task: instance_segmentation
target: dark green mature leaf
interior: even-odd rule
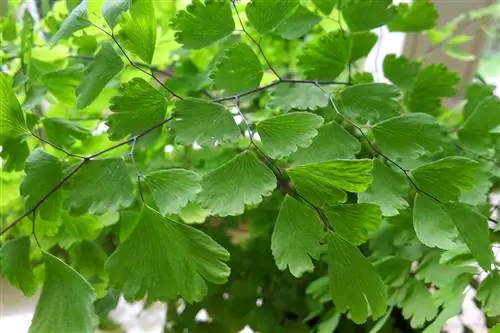
[[[108,25],[112,28],[114,28],[123,12],[127,11],[129,7],[129,0],[105,0],[101,10],[102,15],[105,19]]]
[[[157,27],[153,0],[130,0],[130,4],[129,13],[123,15],[121,25],[121,29],[118,36],[124,47],[131,52],[136,55],[145,62],[150,64],[152,61],[155,49],[156,39],[156,31]]]
[[[271,158],[282,158],[288,156],[293,152],[297,151],[298,147],[306,147],[310,145],[312,138],[318,134],[317,128],[321,126],[324,120],[320,116],[307,112],[295,112],[268,118],[258,123],[256,127],[261,139],[264,150]]]
[[[300,277],[306,272],[314,270],[314,265],[311,259],[318,260],[324,249],[322,245],[325,235],[322,224],[312,209],[306,205],[287,195],[282,203],[274,228],[271,240],[271,249],[277,265],[280,270],[284,270],[289,267],[291,273],[296,277]]]
[[[487,97],[481,102],[477,106],[474,111],[464,122],[458,134],[461,141],[468,148],[476,150],[483,150],[487,149],[491,141],[489,133],[491,131],[500,125],[500,99],[492,96],[491,97]]]
[[[222,143],[235,140],[240,137],[241,133],[233,118],[231,112],[219,104],[193,98],[187,98],[176,103],[172,114],[176,117],[173,125],[177,143],[187,144],[191,144],[195,142],[202,146],[212,145],[218,141]]]
[[[321,21],[321,17],[308,10],[308,9],[301,5],[299,5],[292,14],[279,24],[275,30],[275,32],[285,39],[294,39],[299,38],[307,34],[315,25]]]
[[[360,59],[368,56],[370,52],[377,42],[378,38],[375,33],[366,31],[367,32],[358,32],[350,34],[352,41],[352,46],[350,58],[350,62],[352,63]]]
[[[104,270],[104,266],[107,256],[102,247],[97,244],[99,243],[84,240],[71,247],[69,251],[69,260],[72,266],[85,276],[91,277],[95,276],[102,277],[107,277],[107,276]]]
[[[62,39],[65,39],[69,37],[75,32],[82,29],[91,26],[90,22],[88,18],[87,8],[90,0],[84,0],[79,3],[71,12],[65,20],[64,20],[56,34],[52,36],[49,43],[53,45]]]
[[[249,3],[248,3],[245,9],[248,19],[250,22],[260,34],[264,34],[270,32],[289,16],[299,4],[299,0],[253,0]]]
[[[0,272],[11,284],[22,291],[25,296],[30,296],[34,294],[37,288],[37,283],[30,262],[30,242],[29,237],[25,236],[6,241],[0,248]]]
[[[474,111],[475,111],[479,104],[483,102],[483,100],[490,96],[493,96],[495,88],[494,86],[485,85],[482,83],[473,83],[467,86],[465,98],[467,102],[464,106],[463,111],[463,117],[465,120],[470,117]]]
[[[325,212],[328,219],[332,225],[334,232],[344,239],[346,241],[354,245],[360,245],[367,241],[378,228],[382,218],[380,207],[374,204],[363,203],[361,204],[351,204],[333,205],[329,207]]]
[[[308,147],[300,148],[294,153],[290,157],[294,165],[300,165],[318,162],[323,162],[335,159],[353,159],[357,153],[361,150],[361,143],[341,126],[335,122],[332,122],[324,125],[318,129],[318,135],[314,137],[312,142]]]
[[[67,105],[73,106],[76,102],[76,90],[82,79],[84,71],[84,66],[80,64],[67,67],[67,68],[55,70],[44,74],[41,78],[42,82],[46,85],[51,94],[55,96],[59,101]]]
[[[500,315],[500,302],[498,301],[500,298],[500,273],[497,271],[492,271],[481,283],[477,291],[477,297],[483,306],[484,312],[490,317],[494,317]]]
[[[416,183],[419,187],[436,198],[444,202],[457,200],[460,195],[461,191],[471,191],[475,183],[477,171],[479,170],[480,164],[473,160],[463,157],[447,157],[437,161],[424,165],[413,170],[412,173]]]
[[[476,212],[473,207],[462,203],[448,203],[445,208],[455,225],[461,237],[462,237],[479,264],[483,269],[487,271],[491,270],[492,260],[492,254],[489,237],[488,218]]]
[[[336,160],[305,165],[294,168],[288,170],[288,174],[292,180],[293,185],[297,192],[313,203],[321,207],[327,207],[337,203],[346,201],[348,195],[343,191],[356,192],[361,192],[366,190],[368,186],[372,181],[372,177],[370,173],[373,167],[372,160],[366,159],[361,159],[357,160]]]
[[[67,183],[64,189],[68,191],[65,203],[71,210],[80,213],[87,211],[92,214],[101,214],[110,211],[129,206],[132,202],[134,197],[134,188],[127,171],[124,160],[120,158],[108,158],[104,159],[91,160],[76,173]]]
[[[160,122],[164,119],[168,103],[164,95],[141,78],[136,78],[124,84],[120,87],[120,95],[114,96],[110,101],[110,110],[114,112],[108,118],[107,124],[109,127],[110,138],[113,140],[118,140],[130,135],[136,135]]]
[[[24,170],[25,161],[28,156],[30,152],[29,147],[27,143],[25,138],[21,137],[17,137],[6,141],[2,144],[2,151],[0,152],[0,156],[2,159],[2,171],[8,172]]]
[[[393,83],[397,86],[406,91],[406,90],[410,89],[416,76],[417,76],[420,71],[421,66],[421,62],[412,61],[407,58],[403,56],[398,57],[394,54],[390,54],[385,57],[383,65],[384,75]]]
[[[376,270],[361,253],[356,247],[333,233],[329,233],[327,237],[328,245],[328,259],[330,283],[330,292],[334,303],[337,309],[341,312],[349,311],[351,319],[356,323],[364,323],[368,317],[377,318],[381,316],[386,312],[387,302],[387,288]]]
[[[196,195],[201,191],[201,177],[195,172],[183,169],[170,169],[151,172],[144,175],[144,182],[150,190],[157,205],[162,215],[177,213],[191,201],[195,199]]]
[[[27,133],[27,130],[23,112],[19,103],[12,89],[12,79],[6,74],[0,72],[0,144],[3,144],[8,138],[15,138],[24,134]]]
[[[418,155],[427,152],[435,152],[442,148],[443,142],[442,130],[436,119],[432,116],[422,113],[407,113],[400,116],[385,120],[375,125],[372,130],[378,145],[382,152],[390,155],[392,154],[400,156],[409,155]]]
[[[66,332],[94,333],[97,328],[98,323],[98,319],[94,312],[94,308],[93,303],[95,299],[95,293],[91,286],[79,273],[56,257],[47,252],[43,252],[43,257],[45,264],[45,275],[43,287],[41,295],[36,307],[35,313],[28,333]]]
[[[401,108],[399,104],[396,100],[399,96],[399,90],[394,86],[381,83],[370,83],[368,84],[362,84],[353,86],[346,89],[341,93],[341,99],[344,112],[348,117],[359,117],[370,120],[375,120],[384,119],[398,115],[399,111]]]
[[[25,169],[25,177],[22,182],[20,187],[20,191],[25,200],[25,204],[28,209],[32,208],[51,190],[61,181],[63,174],[63,167],[61,162],[55,157],[38,148],[31,152],[26,162]],[[57,191],[51,195],[38,207],[37,211],[43,219],[52,221],[58,219],[61,208],[62,196],[60,191]]]
[[[52,118],[48,117],[43,119],[43,126],[48,139],[52,143],[54,143],[61,147],[65,147],[69,148],[78,140],[82,141],[92,135],[91,131],[81,126],[74,122],[68,120],[64,118]]]
[[[351,31],[368,31],[386,24],[392,20],[396,13],[396,9],[392,4],[392,0],[346,0],[341,5],[342,15],[348,26]]]
[[[380,206],[380,207],[384,216],[392,216],[397,215],[399,210],[408,207],[408,203],[405,198],[409,195],[410,186],[406,178],[389,167],[377,159],[374,163],[372,174],[373,174],[373,181],[366,191],[358,194],[358,202],[363,203],[374,203]]]
[[[306,110],[314,110],[328,106],[329,100],[327,95],[318,87],[312,84],[281,84],[269,91],[270,98],[266,106],[270,108],[277,108],[286,112],[293,109]]]
[[[438,308],[435,304],[431,294],[424,282],[412,278],[411,281],[404,292],[404,299],[401,304],[403,315],[406,319],[411,319],[410,324],[413,328],[420,328],[427,322],[435,318],[438,313]]]
[[[217,88],[226,90],[227,92],[235,94],[258,87],[263,76],[263,69],[259,59],[252,49],[246,44],[240,42],[226,49],[221,57],[219,58],[214,70],[212,73],[212,77]]]
[[[178,12],[171,22],[171,27],[177,31],[175,35],[176,40],[186,48],[191,49],[197,49],[205,47],[231,34],[235,28],[234,22],[229,1],[212,1],[204,3],[199,0],[194,0],[192,4],[188,6],[186,10]]]
[[[374,263],[376,267],[384,282],[390,287],[399,287],[403,285],[407,279],[410,273],[411,269],[412,262],[406,259],[394,256],[387,256]]]
[[[174,300],[179,296],[189,303],[201,300],[207,293],[208,289],[206,281],[218,284],[224,284],[227,280],[231,269],[224,263],[229,260],[229,253],[206,234],[187,225],[165,218],[148,207],[144,207],[139,218],[139,222],[130,235],[109,258],[106,267],[112,284],[121,290],[127,299],[134,300],[143,299],[146,295],[149,300]]]
[[[429,247],[437,247],[443,249],[453,249],[459,245],[458,238],[458,232],[451,218],[443,207],[438,203],[425,195],[418,193],[415,197],[413,212],[413,222],[416,235],[423,244]]]
[[[439,14],[433,2],[429,0],[414,0],[411,5],[404,3],[400,3],[397,8],[397,14],[394,18],[388,25],[389,31],[410,32],[416,32],[431,29],[436,26]]]
[[[299,58],[299,67],[304,73],[307,79],[320,80],[332,80],[338,77],[346,67],[350,58],[351,48],[351,40],[340,32],[331,32],[325,35],[316,43],[311,43],[306,46]]]
[[[338,1],[339,0],[312,0],[312,1],[314,4],[323,14],[328,15],[330,14],[334,7],[335,6],[337,5]]]
[[[71,215],[67,212],[63,212],[61,219],[62,224],[61,225],[57,236],[59,245],[63,248],[66,249],[70,248],[73,244],[83,240],[93,240],[97,238],[104,226],[96,217],[88,214],[75,216]]]
[[[261,202],[263,196],[270,195],[276,186],[276,179],[272,171],[256,158],[252,152],[246,151],[205,175],[202,182],[202,191],[199,196],[199,201],[210,210],[212,214],[221,216],[242,214],[246,205],[256,204]]]
[[[124,64],[119,55],[115,51],[111,44],[108,43],[103,45],[99,52],[97,54],[93,62],[86,69],[84,77],[76,91],[77,97],[78,98],[77,107],[81,109],[91,104],[99,95],[101,91],[112,78],[122,70]]]

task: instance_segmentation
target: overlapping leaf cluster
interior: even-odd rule
[[[2,33],[9,42],[23,41],[0,75],[0,109],[2,161],[1,226],[0,273],[28,296],[42,289],[30,332],[93,332],[110,324],[107,316],[121,293],[128,299],[168,302],[168,329],[173,332],[235,332],[247,325],[260,332],[330,332],[362,325],[366,331],[400,330],[392,316],[400,316],[413,328],[438,333],[446,320],[460,312],[465,288],[477,287],[477,300],[489,317],[499,316],[500,278],[491,247],[500,239],[488,206],[489,194],[497,190],[500,102],[490,87],[477,83],[469,86],[463,110],[446,110],[441,99],[456,95],[459,77],[441,64],[425,64],[392,54],[384,58],[384,74],[391,83],[378,83],[367,73],[357,73],[355,63],[369,54],[378,39],[370,30],[386,25],[390,31],[417,32],[434,28],[438,15],[430,0],[417,0],[412,4],[393,5],[391,0],[251,0],[247,5],[224,0],[195,0],[183,10],[171,2],[124,0],[99,2],[84,1],[72,9],[71,2],[57,3],[43,18],[49,42],[36,43],[28,18],[21,31],[8,17],[2,20]],[[200,309],[207,309],[212,321],[200,324],[193,319]],[[489,273],[483,282],[476,279],[480,272]],[[186,303],[183,311],[176,311],[179,300]]]

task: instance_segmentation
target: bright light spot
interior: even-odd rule
[[[233,117],[237,125],[238,123],[238,125],[243,121],[243,117],[242,116],[238,114],[239,115],[236,115]]]
[[[169,144],[170,145],[166,145],[164,149],[164,152],[167,153],[172,153],[174,150],[174,146]]]
[[[261,307],[263,304],[263,300],[262,298],[258,298],[256,301],[256,305],[257,307]]]
[[[195,141],[192,145],[192,148],[195,150],[200,150],[203,148],[196,142]]]
[[[202,309],[196,314],[195,319],[195,321],[200,322],[210,322],[211,320],[211,319],[206,309]]]
[[[248,326],[243,327],[245,328],[238,333],[254,333],[254,331],[249,327],[251,326],[246,325]]]
[[[99,135],[106,132],[107,131],[109,127],[104,123],[106,122],[100,122],[96,128],[92,133],[95,136]]]

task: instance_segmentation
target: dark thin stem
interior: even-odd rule
[[[316,213],[320,219],[322,223],[327,230],[331,230],[334,231],[333,227],[327,216],[325,214],[322,209],[318,207],[311,202],[299,193],[295,190],[292,194],[312,208]]]
[[[85,159],[85,157],[80,155],[69,152],[63,148],[43,138],[37,134],[33,132],[30,132],[32,136],[44,143],[64,153],[68,156],[77,158],[81,159]]]
[[[138,185],[138,189],[141,200],[143,203],[145,202],[143,193],[142,188],[142,174],[141,174],[137,165],[135,161],[134,152],[135,154],[135,149],[137,141],[137,136],[134,136],[133,139],[131,146],[131,149],[129,153],[129,157],[135,169]]]
[[[35,209],[32,213],[32,234],[39,249],[40,248],[41,250],[41,246],[40,243],[36,234],[36,211]]]

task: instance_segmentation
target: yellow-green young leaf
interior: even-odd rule
[[[435,152],[443,146],[443,138],[441,126],[433,116],[421,113],[407,113],[400,116],[388,119],[377,124],[372,128],[374,136],[381,151],[390,156],[393,155],[401,156],[422,154],[426,152]]]
[[[99,52],[97,54],[93,62],[86,69],[84,77],[76,91],[78,101],[77,102],[77,107],[81,109],[86,107],[92,103],[99,95],[102,90],[111,79],[122,70],[124,63],[115,51],[110,43],[108,43],[103,45]]]
[[[374,204],[363,203],[361,204],[352,204],[332,205],[325,210],[325,214],[332,225],[334,232],[345,240],[354,245],[360,245],[366,242],[377,230],[380,224],[382,217],[380,207]]]
[[[183,44],[185,48],[192,49],[197,49],[205,47],[231,34],[234,30],[235,26],[229,1],[225,0],[209,1],[203,2],[199,0],[194,0],[192,4],[188,6],[186,10],[178,12],[171,22],[171,26],[173,30],[177,31],[175,35],[177,42]]]
[[[374,203],[380,206],[380,207],[384,216],[392,216],[397,215],[399,210],[408,207],[408,203],[405,198],[409,195],[410,186],[406,178],[379,160],[375,159],[372,173],[373,175],[373,181],[366,191],[358,194],[358,202],[363,203]]]
[[[101,10],[102,15],[105,19],[108,25],[112,28],[114,28],[123,12],[127,11],[129,7],[129,0],[105,0]]]
[[[77,142],[75,140],[80,140],[82,141],[93,135],[90,130],[86,128],[81,126],[75,122],[73,122],[64,118],[59,118],[43,117],[43,126],[45,130],[47,137],[51,143],[54,143],[61,147],[70,147]]]
[[[97,328],[98,322],[98,318],[94,311],[94,307],[95,293],[91,286],[79,273],[56,257],[46,252],[43,252],[43,257],[45,264],[45,276],[41,295],[36,307],[35,313],[28,333],[67,332],[94,333]]]
[[[396,9],[392,4],[392,0],[347,0],[341,3],[341,7],[342,15],[350,30],[353,31],[368,31],[386,24],[392,20],[396,13]]]
[[[77,213],[82,213],[86,211],[92,214],[100,214],[128,206],[132,203],[134,196],[134,188],[129,176],[125,163],[122,158],[107,158],[88,161],[66,184],[64,188],[67,192],[65,204],[69,209]]]
[[[345,312],[349,310],[350,318],[356,323],[360,324],[365,322],[370,316],[374,319],[380,317],[386,312],[387,306],[387,289],[376,269],[361,253],[356,246],[352,245],[339,236],[333,233],[329,233],[327,237],[328,245],[328,260],[330,284],[330,292],[334,303],[337,309],[341,312]]]
[[[239,42],[224,51],[223,55],[219,59],[212,74],[212,77],[217,88],[226,90],[229,93],[235,94],[258,87],[263,75],[263,70],[260,61],[254,51],[245,43]]]
[[[416,234],[420,241],[425,245],[429,247],[437,247],[443,249],[452,249],[457,247],[460,243],[458,240],[458,232],[451,218],[443,207],[438,203],[424,194],[417,193],[415,197],[413,212],[413,223]]]
[[[403,90],[406,91],[410,89],[413,81],[420,71],[421,67],[421,63],[416,61],[412,61],[407,58],[403,56],[398,57],[394,54],[390,54],[385,57],[383,65],[384,76],[385,76],[394,84]]]
[[[350,62],[352,63],[360,59],[368,56],[370,52],[377,42],[378,38],[376,34],[372,32],[366,31],[362,32],[352,33],[351,36],[352,42],[352,46],[350,58]]]
[[[323,242],[325,235],[322,224],[315,213],[311,208],[292,197],[287,195],[283,201],[276,220],[271,240],[271,249],[277,265],[280,270],[284,270],[288,268],[294,277],[300,277],[306,272],[314,270],[314,265],[311,259],[318,260],[324,249]]]
[[[114,96],[110,101],[110,110],[114,112],[108,117],[107,124],[109,127],[110,138],[113,140],[118,140],[130,135],[136,135],[160,122],[164,119],[168,102],[164,95],[141,78],[135,78],[120,87],[120,95]]]
[[[403,287],[404,297],[400,305],[402,309],[404,318],[411,319],[410,324],[414,328],[421,328],[427,322],[435,318],[438,313],[438,308],[435,304],[430,292],[423,281],[412,278],[410,282]]]
[[[483,150],[487,150],[491,141],[491,136],[489,132],[496,128],[498,126],[500,126],[500,99],[497,97],[491,96],[485,98],[482,102],[481,101],[463,124],[459,132],[458,132],[460,140],[467,148],[481,151]]]
[[[488,331],[488,333],[500,333],[500,324],[496,324],[495,326]]]
[[[321,207],[326,207],[347,200],[347,194],[343,191],[356,192],[362,192],[366,190],[368,186],[372,181],[371,171],[373,166],[372,160],[366,159],[360,159],[358,160],[336,160],[305,165],[289,169],[288,173],[297,192],[313,203]]]
[[[329,104],[329,97],[318,87],[312,84],[281,84],[269,90],[270,99],[267,103],[267,107],[280,109],[286,112],[293,109],[306,110],[314,110],[325,107]]]
[[[202,182],[202,191],[199,196],[199,201],[214,215],[218,215],[222,216],[243,214],[245,205],[259,204],[262,200],[262,197],[270,195],[276,186],[276,179],[272,171],[260,161],[256,157],[252,152],[246,151],[237,156],[214,170],[204,175]]]
[[[199,99],[191,98],[187,98],[176,102],[173,112],[175,120],[172,125],[177,143],[184,144],[191,144],[195,142],[202,146],[214,145],[217,142],[227,142],[235,140],[239,138],[241,134],[240,130],[236,124],[230,111],[219,104]]]
[[[54,36],[51,37],[50,42],[51,45],[55,45],[59,41],[62,39],[65,39],[69,37],[75,32],[91,25],[90,21],[88,19],[88,15],[87,10],[90,0],[84,0],[79,3],[71,12],[62,23],[59,29]]]
[[[361,143],[352,135],[336,122],[332,122],[324,125],[318,129],[318,135],[313,138],[312,142],[308,147],[300,148],[294,153],[290,157],[294,165],[301,165],[310,163],[323,162],[336,159],[354,159],[355,155],[361,150]]]
[[[463,239],[480,266],[487,271],[491,270],[492,260],[492,254],[489,236],[488,218],[476,212],[473,207],[462,203],[450,203],[446,204],[445,208],[456,227],[460,235]]]
[[[322,117],[308,112],[295,112],[281,115],[266,119],[258,123],[256,127],[261,139],[264,150],[271,158],[282,158],[288,156],[293,152],[297,151],[298,147],[306,147],[310,145],[312,140],[318,133],[317,128],[321,126],[324,121]]]
[[[159,209],[162,215],[177,213],[191,201],[195,199],[196,195],[201,191],[201,177],[196,173],[192,171],[183,169],[170,169],[151,172],[144,175],[144,182],[151,192],[155,202]]]
[[[130,0],[129,14],[124,15],[120,24],[122,29],[119,32],[118,36],[121,42],[126,49],[136,55],[145,62],[149,64],[151,63],[154,54],[156,41],[156,30],[157,28],[155,12],[153,0]]]
[[[185,224],[164,218],[158,213],[144,206],[137,225],[129,236],[110,257],[106,265],[111,284],[121,290],[128,300],[138,300],[146,297],[150,300],[174,300],[179,296],[189,303],[201,300],[208,293],[207,281],[221,285],[227,281],[230,271],[226,263],[229,259],[229,253],[206,234]]]
[[[61,180],[63,176],[63,167],[61,162],[55,157],[47,153],[42,148],[36,148],[29,156],[25,165],[25,176],[21,184],[20,189],[21,194],[24,198],[27,209],[31,209],[55,187]],[[62,199],[61,191],[57,191],[52,194],[38,207],[36,212],[40,214],[41,218],[51,221],[58,219],[60,214]]]
[[[480,167],[480,163],[464,157],[447,157],[416,168],[412,172],[413,177],[417,185],[423,190],[434,197],[444,202],[457,200],[462,191],[468,191],[472,190],[475,183],[477,173]]]
[[[70,106],[74,106],[77,100],[76,95],[76,90],[82,79],[85,67],[81,64],[76,65],[72,65],[62,69],[54,70],[44,74],[40,77],[41,81],[47,86],[48,91],[57,98],[60,102]]]
[[[285,39],[294,39],[299,38],[307,34],[317,23],[321,21],[321,17],[310,11],[300,4],[293,12],[292,14],[279,24],[275,31],[278,34]]]
[[[299,0],[253,0],[249,3],[248,3],[245,9],[248,19],[254,28],[261,34],[269,32],[275,28],[292,13],[299,3]]]
[[[312,0],[312,1],[314,4],[323,14],[328,15],[330,14],[334,7],[338,2],[338,0]]]
[[[0,272],[10,283],[12,285],[21,290],[25,296],[30,296],[34,294],[37,288],[37,283],[30,262],[30,242],[29,237],[25,236],[13,239],[12,239],[4,243],[0,248]]]
[[[396,100],[399,96],[399,90],[394,86],[382,83],[371,83],[367,84],[362,84],[353,86],[346,89],[341,93],[341,100],[344,113],[350,117],[358,117],[373,121],[387,118],[397,116],[401,108]]]
[[[394,18],[388,25],[389,31],[410,32],[417,32],[434,28],[436,26],[439,14],[432,1],[428,0],[414,0],[411,5],[404,3],[400,3],[397,8],[397,14]]]
[[[0,144],[3,144],[8,138],[15,138],[28,132],[23,112],[19,103],[12,89],[12,79],[6,74],[0,72]]]
[[[497,271],[492,271],[481,283],[477,291],[477,297],[480,301],[486,314],[490,317],[494,317],[500,315],[500,273]]]
[[[318,80],[332,80],[341,74],[346,67],[350,58],[351,48],[351,40],[340,32],[330,32],[322,37],[317,43],[311,43],[307,45],[304,50],[299,56],[299,67],[304,73],[307,79]]]

